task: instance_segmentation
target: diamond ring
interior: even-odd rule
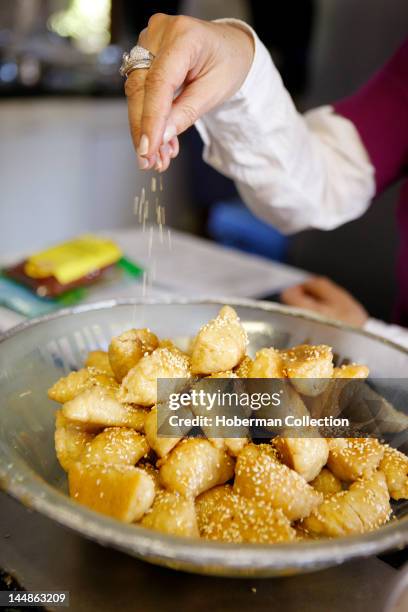
[[[149,69],[154,59],[154,55],[147,49],[139,45],[134,46],[129,53],[124,53],[122,59],[122,63],[119,71],[122,77],[127,78],[131,72],[137,69]]]

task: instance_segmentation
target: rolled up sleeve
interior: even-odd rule
[[[243,199],[255,214],[285,233],[295,232],[309,227],[331,229],[361,215],[366,210],[375,191],[373,168],[361,139],[352,122],[338,115],[328,106],[317,109],[303,116],[296,109],[266,48],[250,27],[240,21],[238,25],[249,29],[254,39],[255,49],[253,64],[242,87],[234,96],[199,120],[196,126],[204,142],[204,160],[217,170],[234,180]]]

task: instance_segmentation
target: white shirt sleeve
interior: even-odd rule
[[[248,25],[236,20],[224,20],[249,30],[254,37],[255,49],[253,64],[242,87],[234,96],[199,120],[196,126],[204,142],[204,159],[217,170],[234,180],[243,199],[255,214],[285,233],[295,232],[307,228],[332,229],[363,214],[368,207],[375,192],[374,169],[355,126],[347,119],[335,114],[330,106],[321,107],[302,116],[296,109],[266,48]]]
[[[403,346],[404,348],[408,348],[408,329],[401,327],[397,325],[391,325],[377,319],[369,318],[364,327],[365,330],[385,338]]]

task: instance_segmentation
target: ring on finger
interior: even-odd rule
[[[122,63],[119,71],[122,77],[127,78],[134,70],[141,69],[149,69],[151,66],[155,57],[149,50],[140,45],[134,46],[129,53],[124,53],[122,57]]]

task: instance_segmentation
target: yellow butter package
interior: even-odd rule
[[[29,277],[39,279],[52,276],[63,285],[72,283],[90,274],[96,270],[113,265],[121,259],[122,253],[119,247],[111,240],[91,235],[84,235],[74,239],[34,254],[27,259],[24,270]]]

